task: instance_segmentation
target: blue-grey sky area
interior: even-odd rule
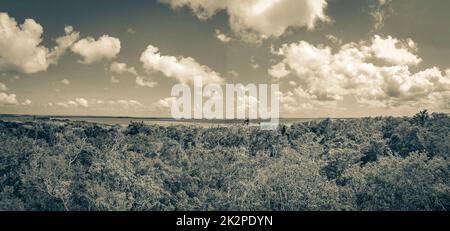
[[[349,117],[391,115],[410,115],[422,109],[443,112],[450,112],[450,13],[450,0],[307,0],[165,0],[155,1],[133,0],[39,0],[0,0],[0,114],[104,115],[111,116],[170,116],[170,106],[174,99],[170,96],[172,87],[179,83],[192,83],[193,76],[201,76],[206,83],[280,84],[280,116],[285,117]]]

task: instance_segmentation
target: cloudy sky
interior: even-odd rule
[[[280,83],[281,117],[347,117],[389,115],[409,115],[426,108],[432,111],[449,112],[450,108],[450,1],[442,0],[176,0],[145,1],[141,0],[122,1],[118,0],[42,0],[38,1],[20,0],[0,0],[0,113],[29,114],[145,116],[170,116],[171,88],[178,83],[191,83],[194,76],[201,76],[207,83]]]

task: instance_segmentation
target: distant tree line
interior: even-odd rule
[[[385,117],[312,121],[280,126],[275,131],[263,131],[258,128],[241,125],[205,128],[193,126],[165,126],[131,123],[128,127],[112,126],[83,122],[34,121],[26,122],[0,122],[0,210],[162,210],[446,210],[450,210],[450,141],[450,119],[448,115],[423,111],[410,118]]]

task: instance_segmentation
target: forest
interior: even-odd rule
[[[450,119],[448,114],[422,111],[411,117],[380,117],[349,119],[325,119],[278,126],[278,130],[264,131],[256,127],[240,125],[209,127],[148,125],[137,121],[125,126],[114,126],[94,123],[67,121],[0,121],[0,210],[53,211],[198,211],[237,211],[241,210],[310,211],[322,210],[345,211],[448,211],[450,207]]]

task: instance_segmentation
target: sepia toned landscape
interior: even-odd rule
[[[397,118],[385,117],[350,119],[326,119],[295,123],[289,126],[282,125],[275,131],[263,131],[256,127],[236,124],[228,126],[208,127],[190,125],[167,126],[134,122],[126,126],[74,121],[46,121],[32,120],[19,122],[9,121],[0,121],[0,210],[40,210],[63,211],[81,210],[136,211],[208,211],[267,210],[271,211],[360,210],[378,211],[385,210],[415,211],[448,210],[450,205],[449,155],[450,117],[446,114],[422,112],[410,117]]]
[[[278,225],[283,218],[301,222],[295,217],[269,213],[278,211],[450,211],[450,1],[434,0],[102,0],[0,0],[0,211],[182,211],[183,225],[189,211],[249,211],[248,214],[231,213],[226,215],[255,215],[249,212],[266,211],[267,219]],[[215,217],[205,213],[204,220],[213,228]],[[173,225],[177,214],[170,212],[169,223]],[[320,216],[321,223],[336,224]]]

